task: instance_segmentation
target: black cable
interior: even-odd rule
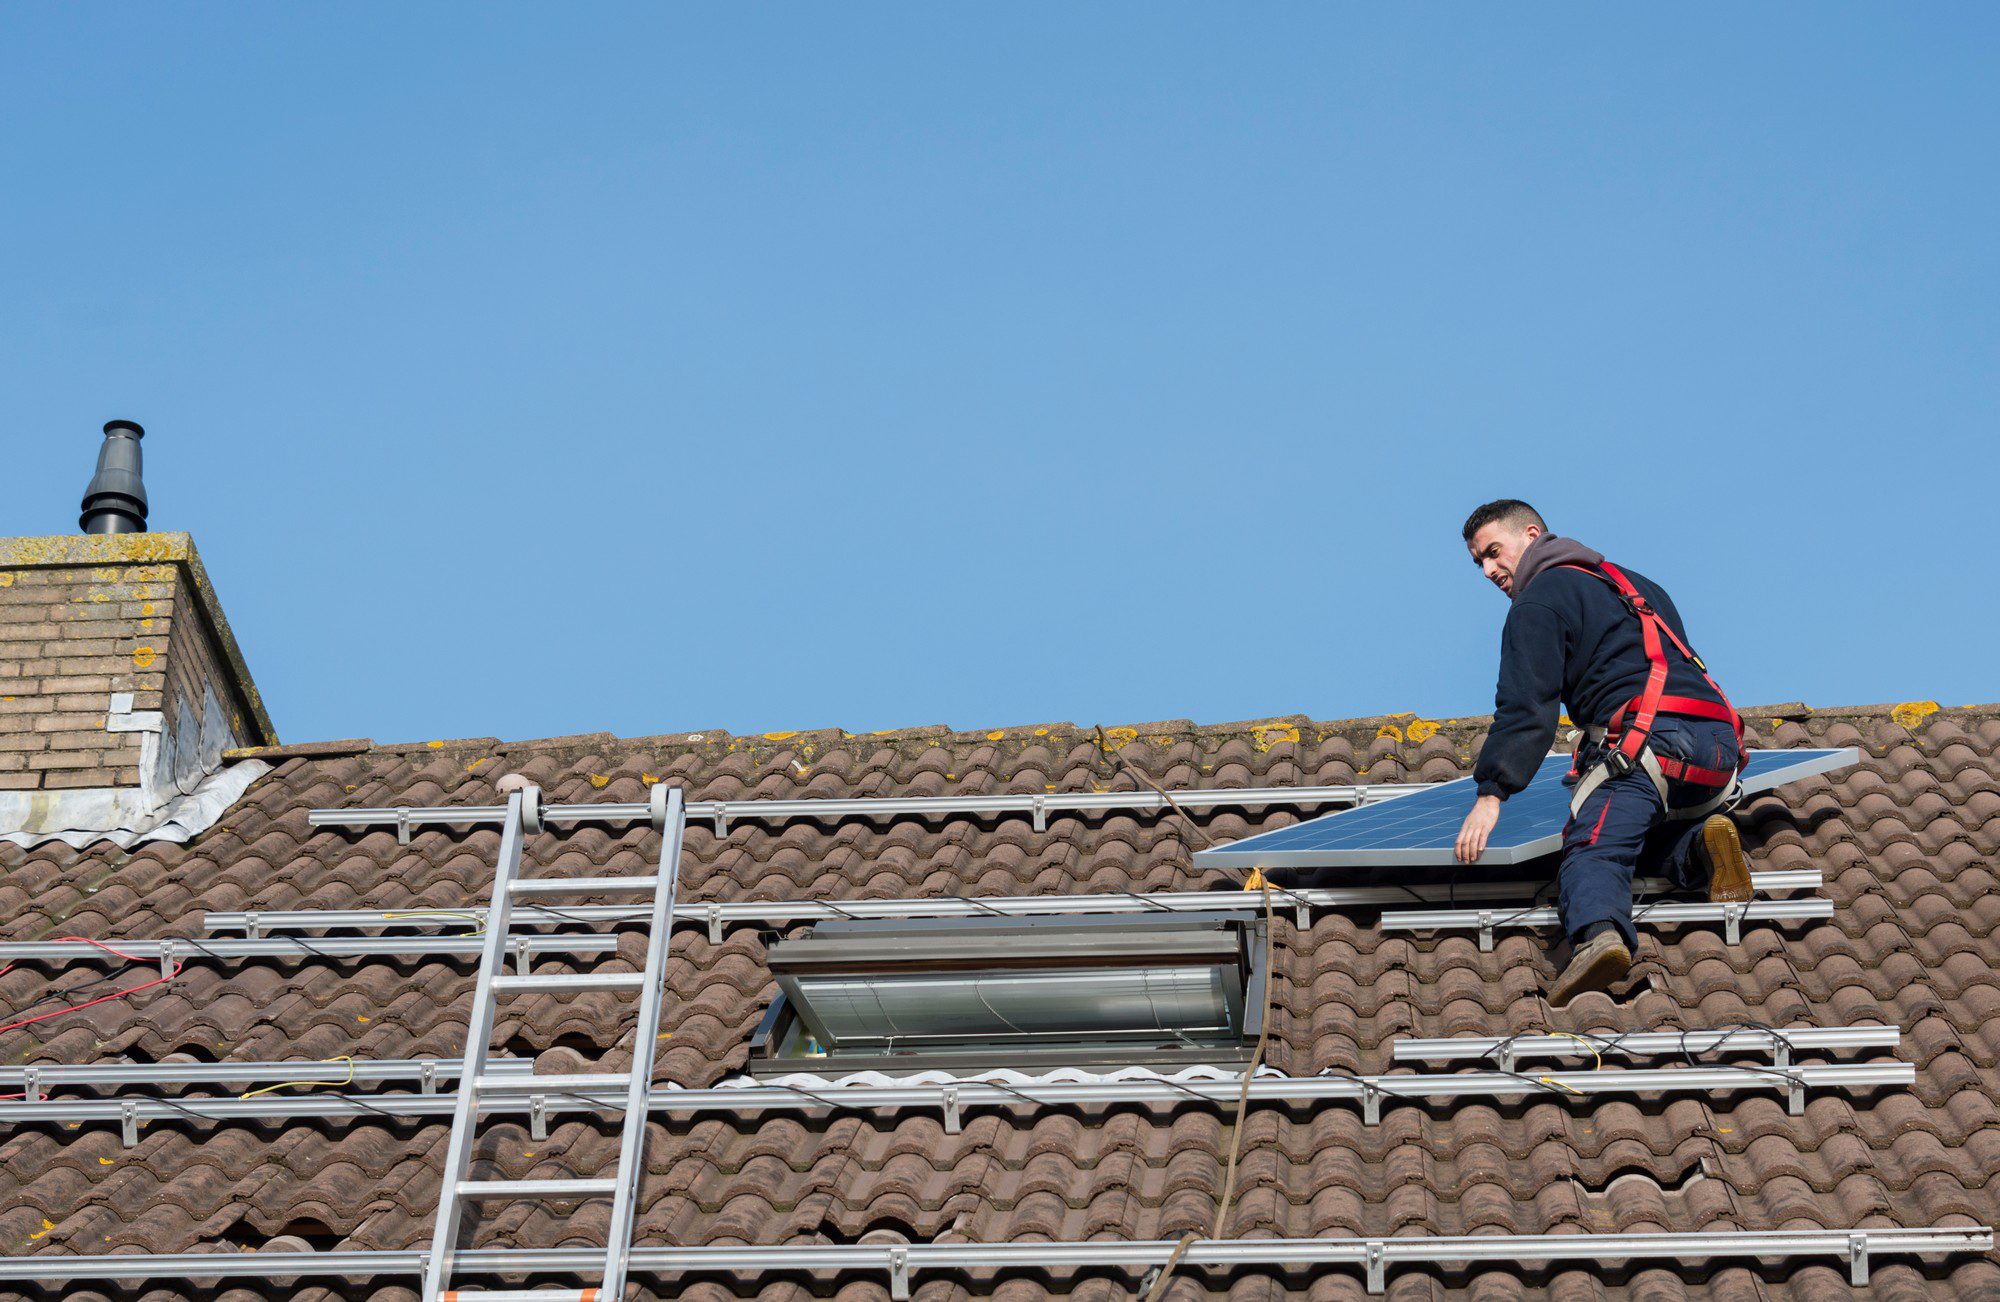
[[[1024,1093],[1020,1090],[999,1081],[989,1080],[968,1081],[962,1083],[986,1086],[1010,1095],[1032,1107],[1044,1106],[1042,1101]]]
[[[1691,1029],[1677,1028],[1680,1053],[1689,1067],[1723,1068],[1761,1077],[1774,1077],[1794,1087],[1804,1087],[1803,1078],[1786,1069],[1719,1060],[1699,1061],[1688,1046],[1688,1037],[1713,1031],[1725,1032],[1708,1051],[1719,1052],[1727,1044],[1728,1036],[1738,1031],[1759,1031],[1769,1034],[1789,1050],[1796,1050],[1795,1044],[1778,1028],[1754,1021],[1740,1021],[1699,1032]],[[1548,1034],[1573,1038],[1591,1045],[1596,1051],[1621,1051],[1627,1038],[1646,1033],[1635,1029],[1610,1036],[1594,1032],[1547,1032],[1521,1031],[1509,1036],[1477,1061],[1485,1061],[1503,1046],[1527,1035]]]
[[[1151,898],[1144,894],[1122,889],[1116,889],[1107,893],[1123,896],[1136,900],[1150,910],[1171,913],[1180,912],[1171,907]]]
[[[940,898],[956,901],[970,906],[992,916],[1007,917],[1012,916],[1004,911],[986,904],[975,898],[951,893],[947,893]]]

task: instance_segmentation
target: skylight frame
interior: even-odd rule
[[[880,919],[823,923],[805,937],[773,944],[769,958],[779,990],[752,1038],[749,1072],[761,1076],[812,1073],[1033,1070],[1070,1066],[1112,1069],[1123,1067],[1239,1066],[1247,1062],[1263,1022],[1269,977],[1264,961],[1264,919],[1252,912],[1232,910],[1198,914],[949,919],[899,924]],[[1234,1033],[1207,1028],[1092,1028],[984,1036],[915,1034],[843,1039],[813,1002],[811,978],[840,975],[888,977],[979,972],[1106,974],[1159,967],[1212,968],[1219,974],[1220,1026],[1236,1028]],[[831,1049],[821,1054],[793,1055],[791,1047],[807,1036]]]

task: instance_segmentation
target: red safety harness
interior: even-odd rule
[[[1703,663],[1616,566],[1607,561],[1594,567],[1575,564],[1561,566],[1590,574],[1613,587],[1626,607],[1640,620],[1645,651],[1651,667],[1643,691],[1615,711],[1603,729],[1586,728],[1588,741],[1604,746],[1602,757],[1588,769],[1579,770],[1582,748],[1570,771],[1576,782],[1571,814],[1579,810],[1590,793],[1604,781],[1640,769],[1648,774],[1666,804],[1669,780],[1717,789],[1713,798],[1692,809],[1668,810],[1669,818],[1700,818],[1735,797],[1739,789],[1738,779],[1748,755],[1742,744],[1744,723]],[[1738,741],[1738,764],[1730,770],[1711,769],[1655,753],[1649,740],[1656,717],[1661,713],[1730,723]],[[1705,679],[1718,701],[1665,694],[1669,668],[1665,646],[1668,641]]]

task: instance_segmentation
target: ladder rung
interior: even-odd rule
[[[544,1288],[523,1290],[497,1290],[459,1289],[447,1290],[443,1295],[444,1302],[459,1302],[462,1298],[468,1302],[600,1302],[603,1290],[596,1288],[571,1289]]]
[[[553,1199],[615,1195],[619,1183],[615,1178],[492,1180],[467,1180],[458,1182],[457,1193],[462,1198],[546,1198]]]
[[[630,1076],[614,1073],[569,1074],[482,1076],[477,1079],[477,1088],[485,1094],[531,1095],[572,1092],[598,1092],[627,1089],[630,1084]]]
[[[640,973],[581,973],[577,974],[515,975],[496,975],[492,981],[492,989],[495,994],[551,992],[555,993],[588,990],[634,989],[644,985],[644,975]]]
[[[511,886],[514,895],[587,894],[629,892],[652,892],[657,889],[660,878],[656,875],[639,876],[517,879]]]

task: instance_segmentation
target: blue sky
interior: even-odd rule
[[[1741,703],[2000,699],[1993,550],[2000,408],[2000,16],[1989,6],[1033,6],[12,6],[0,20],[0,534],[69,533],[104,419],[144,422],[154,527],[194,533],[280,731],[288,740],[908,726],[1486,712],[1505,601],[1477,577],[1457,538],[1472,505],[1509,494],[1674,591],[1698,645]]]

